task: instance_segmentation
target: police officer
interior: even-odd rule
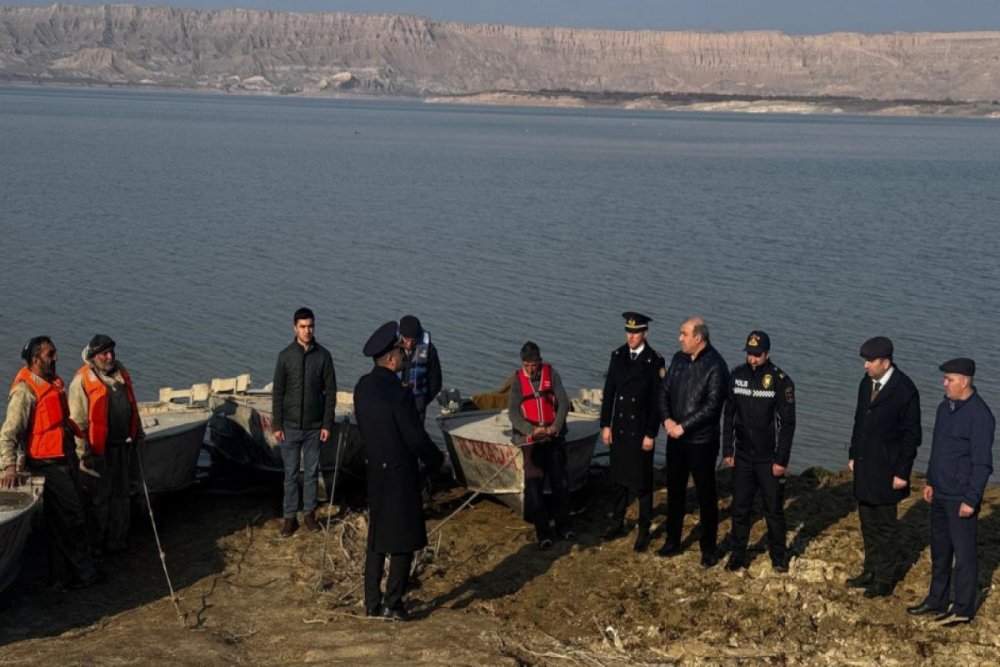
[[[632,498],[637,498],[639,507],[638,534],[633,547],[636,552],[645,551],[649,544],[652,513],[653,458],[654,442],[659,426],[655,403],[660,381],[665,374],[663,357],[645,341],[650,318],[640,313],[630,311],[622,314],[625,319],[625,344],[612,351],[604,387],[600,420],[602,441],[610,448],[610,472],[615,491],[611,527],[604,533],[604,539],[610,540],[625,536],[630,529],[625,522],[626,509]]]
[[[427,536],[421,494],[418,458],[432,471],[440,467],[444,457],[430,440],[420,421],[411,391],[401,384],[396,374],[402,368],[404,352],[398,347],[397,322],[388,322],[372,334],[363,348],[363,353],[374,360],[375,367],[357,383],[354,393],[355,414],[365,445],[369,510],[369,523],[364,583],[366,613],[370,616],[381,616],[390,620],[408,620],[403,602],[414,552],[427,545]],[[387,555],[391,561],[384,596],[381,591],[381,581]]]
[[[761,490],[768,533],[768,545],[773,570],[787,573],[786,530],[784,514],[785,475],[790,455],[795,426],[795,404],[794,385],[791,379],[770,360],[770,337],[763,331],[750,331],[745,347],[747,362],[732,370],[723,424],[723,456],[728,466],[733,467],[733,498],[731,506],[732,526],[731,533],[732,551],[725,569],[735,571],[747,566],[746,550],[752,524],[751,509],[757,490]]]
[[[996,424],[994,416],[972,383],[975,372],[975,361],[967,358],[957,358],[943,363],[945,398],[938,407],[923,499],[931,504],[931,545],[932,577],[929,591],[924,601],[906,609],[911,615],[941,614],[936,620],[945,628],[969,624],[976,613],[978,573],[977,544],[977,524],[984,491],[992,471],[992,451]],[[948,607],[951,596],[955,603]]]

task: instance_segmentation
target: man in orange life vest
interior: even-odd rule
[[[76,451],[81,460],[81,469],[92,473],[81,477],[91,547],[97,552],[115,553],[126,550],[130,518],[130,467],[134,444],[141,444],[144,438],[131,379],[127,370],[115,357],[115,341],[99,333],[92,338],[82,354],[84,363],[73,378],[68,391],[71,419],[80,426],[84,437],[76,437]]]
[[[63,382],[56,373],[57,350],[49,337],[41,336],[31,339],[20,354],[27,365],[18,372],[11,386],[6,419],[0,431],[0,465],[4,470],[0,485],[8,489],[18,482],[17,470],[18,448],[24,451],[24,468],[32,474],[44,477],[43,516],[47,539],[49,567],[55,585],[60,588],[76,588],[91,585],[104,579],[104,575],[95,569],[87,539],[83,507],[79,497],[77,478],[78,461],[73,446],[73,436],[80,429],[71,421]]]
[[[539,347],[529,340],[521,349],[522,368],[516,371],[516,377],[511,385],[508,412],[513,428],[513,443],[524,446],[525,487],[524,496],[526,518],[534,523],[540,550],[546,550],[552,547],[554,539],[575,540],[575,535],[571,529],[569,513],[569,484],[565,444],[566,420],[569,409],[569,401],[558,374],[549,364],[542,363]],[[547,479],[551,490],[551,512],[544,496],[544,487]],[[550,524],[553,518],[555,525],[554,533]]]

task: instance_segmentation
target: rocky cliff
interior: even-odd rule
[[[591,30],[446,23],[413,16],[342,14],[303,14],[241,10],[199,11],[163,7],[54,5],[49,7],[0,7],[0,81],[83,82],[315,94],[343,91],[428,96],[472,95],[498,91],[564,91],[587,94],[744,96],[749,97],[838,97],[873,100],[1000,101],[1000,32],[791,35],[774,32],[725,33]]]

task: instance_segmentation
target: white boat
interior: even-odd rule
[[[186,405],[167,401],[138,403],[139,412],[146,438],[144,445],[138,448],[133,463],[131,493],[137,494],[142,492],[139,460],[150,493],[160,493],[181,490],[195,483],[198,459],[211,413],[204,404],[195,403]]]
[[[456,482],[472,491],[478,491],[497,498],[524,517],[524,488],[525,468],[524,451],[511,442],[512,427],[506,410],[476,410],[440,415],[437,420],[443,434]],[[571,412],[567,418],[566,448],[570,487],[571,491],[580,490],[586,483],[600,428],[598,415]]]
[[[260,471],[283,472],[283,465],[279,442],[272,433],[272,394],[269,385],[261,389],[251,389],[248,374],[229,380],[213,380],[208,403],[212,412],[206,445],[210,450],[239,465]],[[353,395],[349,392],[337,392],[334,427],[329,440],[320,447],[320,469],[328,473],[337,468],[336,453],[346,419],[348,425],[340,457],[341,471],[356,477],[363,477],[365,468],[364,447],[353,411]]]
[[[41,507],[44,478],[24,476],[20,486],[10,489],[0,489],[0,592],[6,589],[16,578],[20,571],[22,554],[31,525],[31,518]]]

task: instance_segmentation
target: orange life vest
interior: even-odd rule
[[[88,398],[88,418],[89,422],[88,439],[92,450],[96,455],[104,456],[108,435],[109,389],[90,365],[86,364],[76,374],[81,376],[83,389]],[[125,368],[119,364],[118,368],[122,376],[131,410],[129,429],[129,437],[134,440],[138,431],[138,410],[131,379],[129,374]]]
[[[11,386],[12,393],[18,383],[23,382],[32,390],[36,398],[30,434],[28,435],[27,450],[28,457],[35,460],[61,458],[65,457],[65,429],[69,428],[79,435],[83,434],[70,418],[67,397],[62,379],[57,376],[51,383],[44,380],[38,381],[27,367],[23,367],[16,376]]]
[[[543,364],[537,389],[531,385],[531,381],[521,368],[517,372],[522,396],[520,410],[523,417],[529,422],[537,426],[546,427],[554,423],[556,415],[556,402],[554,393],[552,389],[551,368],[550,364]]]

